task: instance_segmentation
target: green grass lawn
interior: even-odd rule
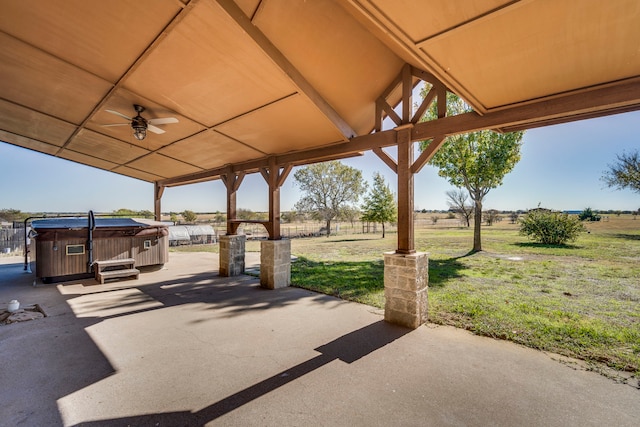
[[[501,223],[492,227],[483,227],[483,252],[471,254],[472,230],[464,228],[426,227],[416,229],[416,250],[429,253],[429,318],[431,322],[464,328],[481,335],[510,340],[530,347],[582,359],[597,365],[604,364],[614,369],[640,374],[640,223],[629,216],[587,225],[590,230],[569,246],[548,246],[536,244],[519,235],[515,225]],[[292,254],[300,258],[292,264],[292,283],[297,286],[378,307],[384,307],[383,252],[396,250],[396,234],[388,234],[384,240],[378,235],[356,234],[292,240]],[[247,242],[247,251],[259,250],[259,242]]]

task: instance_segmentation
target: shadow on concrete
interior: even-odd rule
[[[98,321],[190,303],[204,304],[203,310],[213,311],[212,316],[198,321],[212,320],[222,317],[234,317],[253,311],[264,311],[279,307],[284,307],[295,304],[301,298],[311,298],[315,304],[335,303],[335,300],[321,294],[310,292],[304,294],[288,292],[286,288],[276,292],[260,287],[258,278],[247,275],[228,277],[219,277],[215,271],[190,275],[175,276],[175,279],[143,284],[139,284],[135,281],[120,281],[117,287],[92,291],[92,284],[79,286],[77,282],[69,285],[58,284],[65,296],[74,298],[85,295],[116,295],[105,302],[95,301],[93,306],[82,306],[87,310],[93,309],[100,310],[112,307],[118,309],[121,313],[99,316]],[[118,291],[137,290],[142,294],[149,297],[148,301],[155,301],[160,303],[151,307],[137,308],[145,305],[145,301],[141,299],[140,294],[123,293],[119,296]]]
[[[259,287],[259,279],[245,275],[234,277],[220,277],[216,271],[172,275],[156,282],[154,273],[142,275],[140,280],[121,280],[98,286],[93,279],[70,282],[32,286],[36,274],[24,272],[22,263],[0,264],[0,295],[12,297],[16,294],[22,303],[47,301],[47,318],[0,328],[0,357],[16,372],[3,378],[3,385],[18,391],[13,393],[3,405],[9,416],[6,421],[17,424],[35,421],[48,425],[58,425],[62,423],[56,402],[61,398],[115,374],[117,371],[87,332],[87,328],[107,320],[174,306],[197,303],[197,309],[207,313],[192,323],[206,322],[225,317],[236,317],[252,311],[263,311],[296,304],[301,299],[311,300],[313,304],[334,305],[340,301],[326,295],[292,288],[281,289],[276,292]],[[355,348],[340,350],[335,343],[322,350],[322,355],[266,380],[196,413],[162,414],[156,415],[170,425],[197,425],[198,420],[215,418],[336,359],[349,360],[365,355],[399,336],[397,331],[387,325],[380,325],[342,337],[342,342]],[[145,417],[128,420],[115,420],[111,423],[100,422],[93,425],[155,425],[152,418]],[[38,383],[23,385],[25,377],[19,372],[28,372],[27,378],[42,378]],[[30,413],[24,408],[26,400],[39,409]]]
[[[2,403],[0,410],[0,425],[62,425],[57,404],[58,399],[113,375],[117,371],[86,332],[86,328],[96,323],[95,319],[79,319],[72,315],[54,285],[32,287],[36,275],[24,272],[23,263],[0,264],[0,301],[17,298],[23,305],[46,302],[47,317],[29,321],[0,326],[0,358],[3,366],[0,370],[0,383],[3,389]]]
[[[151,414],[81,423],[77,426],[112,426],[135,425],[175,425],[202,426],[287,384],[292,382],[313,371],[318,369],[331,362],[337,360],[350,364],[376,351],[409,333],[412,330],[388,324],[381,320],[349,333],[315,349],[321,354],[315,357],[290,368],[214,403],[196,412],[185,411]]]

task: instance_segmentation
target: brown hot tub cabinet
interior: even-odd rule
[[[36,276],[45,282],[71,280],[79,278],[97,276],[96,266],[112,264],[114,269],[120,268],[117,262],[109,262],[114,260],[133,261],[133,265],[125,266],[130,270],[148,266],[160,266],[168,262],[168,226],[163,223],[141,219],[119,218],[95,218],[95,226],[89,229],[90,220],[86,218],[56,218],[36,220],[32,221],[32,260],[35,259],[36,269]],[[113,273],[112,277],[124,277],[123,274]]]

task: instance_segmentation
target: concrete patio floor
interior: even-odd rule
[[[163,269],[143,272],[138,280],[121,280],[99,285],[92,280],[33,286],[34,274],[25,273],[19,259],[2,258],[0,266],[0,309],[15,298],[25,305],[39,303],[46,312],[46,318],[0,326],[0,426],[201,426],[205,425],[314,426],[631,426],[640,425],[640,392],[635,384],[620,384],[599,374],[582,369],[580,363],[502,341],[475,336],[465,331],[428,324],[412,331],[385,323],[378,309],[295,288],[263,290],[255,277],[220,278],[217,274],[217,253],[171,253],[169,262]],[[258,264],[257,254],[247,253],[247,266]]]

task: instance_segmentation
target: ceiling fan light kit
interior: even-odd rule
[[[166,133],[163,129],[157,127],[155,124],[163,124],[178,123],[178,119],[173,117],[165,118],[157,118],[148,120],[141,116],[141,113],[145,111],[145,107],[134,103],[134,108],[137,113],[135,117],[131,118],[115,110],[105,110],[108,112],[126,119],[130,121],[130,125],[133,130],[133,134],[136,139],[140,141],[146,139],[147,129],[157,134]],[[121,126],[128,125],[123,123],[121,124],[108,124],[102,126],[106,127]]]
[[[140,105],[134,104],[134,108],[139,114],[133,118],[131,122],[131,126],[134,132],[134,137],[138,140],[144,140],[146,136],[147,125],[147,121],[139,115],[146,109]]]

